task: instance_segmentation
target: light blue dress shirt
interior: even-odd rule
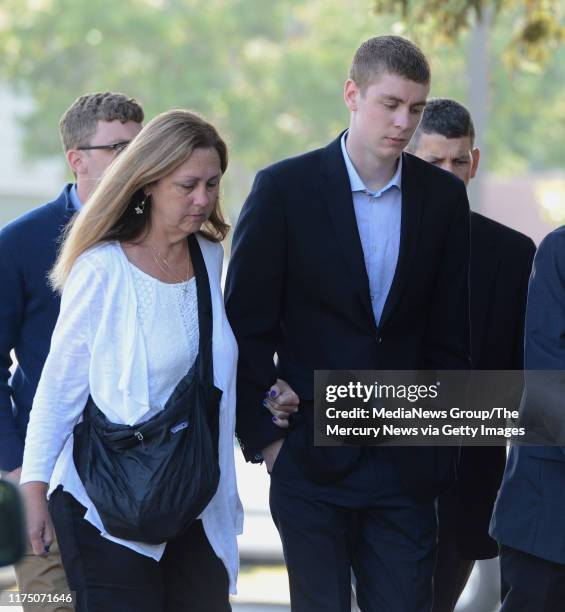
[[[398,259],[400,240],[402,197],[401,191],[402,157],[400,155],[395,174],[383,188],[376,192],[372,192],[366,187],[355,168],[346,150],[346,140],[347,132],[341,137],[341,147],[350,182],[356,219],[361,241],[369,283],[371,302],[376,323],[379,324],[385,302],[392,284]]]
[[[76,211],[79,212],[81,209],[83,205],[78,195],[77,190],[76,184],[73,184],[70,191],[69,195],[71,200],[71,202]]]

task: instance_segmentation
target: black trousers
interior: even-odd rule
[[[500,552],[501,582],[501,592],[502,606],[500,612],[563,612],[565,608],[565,565],[545,560],[509,547],[502,546]]]
[[[227,573],[221,560],[216,556],[205,535],[201,521],[195,521],[184,535],[168,542],[160,562],[102,537],[97,529],[83,518],[87,510],[70,495],[59,488],[51,495],[50,508],[70,589],[76,592],[76,612],[223,612],[231,610],[229,602],[229,583]]]
[[[438,541],[436,566],[434,574],[434,596],[432,612],[453,612],[471,574],[475,561],[464,558],[461,553],[458,542],[457,520],[462,520],[463,513],[460,508],[460,502],[451,488],[438,498]]]
[[[289,578],[292,612],[345,612],[350,610],[351,570],[355,573],[357,599],[360,609],[365,612],[429,612],[432,600],[432,577],[435,561],[436,515],[434,501],[418,501],[405,494],[394,465],[385,449],[364,449],[361,459],[352,472],[336,483],[321,485],[308,480],[294,460],[285,441],[271,473],[270,502],[272,515],[281,537]]]
[[[439,519],[439,531],[436,568],[434,575],[434,596],[432,612],[453,612],[471,574],[475,561],[466,559],[462,557],[457,544],[455,534],[446,528],[442,528],[441,513]]]

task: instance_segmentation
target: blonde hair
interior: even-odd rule
[[[218,152],[222,174],[226,171],[228,160],[227,147],[214,127],[196,114],[186,110],[176,109],[160,114],[147,124],[119,157],[111,165],[90,197],[87,204],[66,228],[62,245],[56,262],[50,273],[50,280],[54,290],[61,291],[77,258],[87,250],[101,243],[113,240],[132,241],[142,237],[148,231],[150,222],[150,205],[146,205],[144,215],[135,214],[135,209],[145,196],[144,187],[168,175],[189,158],[195,149],[213,148]],[[199,232],[209,240],[218,242],[224,239],[230,228],[225,222],[218,199],[209,218]]]

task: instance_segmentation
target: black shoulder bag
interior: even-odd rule
[[[218,453],[219,425],[219,408],[222,392],[213,383],[212,332],[212,307],[209,281],[204,261],[196,238],[192,234],[188,239],[197,285],[199,325],[199,352],[192,367],[176,387],[162,411],[145,422],[132,426],[111,423],[89,397],[84,413],[84,420],[75,426],[73,458],[78,474],[108,533],[119,538],[150,543],[160,543],[179,536],[201,514],[216,492],[220,476]]]

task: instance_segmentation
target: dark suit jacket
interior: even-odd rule
[[[61,230],[71,218],[74,210],[69,194],[71,185],[67,185],[57,199],[26,213],[4,227],[0,232],[0,277],[2,284],[0,295],[0,469],[10,470],[21,466],[26,429],[34,395],[49,349],[51,337],[59,313],[60,299],[48,286],[47,273],[55,262]],[[14,349],[18,365],[10,382],[11,350]]]
[[[408,154],[403,154],[401,241],[396,273],[377,328],[371,305],[368,280],[353,204],[351,189],[338,138],[326,147],[280,162],[258,173],[242,211],[235,230],[226,287],[226,309],[239,345],[237,431],[246,459],[255,461],[260,450],[286,433],[272,423],[270,413],[261,405],[266,391],[278,376],[286,380],[301,398],[302,409],[297,413],[287,442],[302,468],[315,480],[332,481],[352,468],[361,453],[358,447],[322,448],[312,446],[313,416],[313,375],[315,369],[464,369],[469,367],[469,308],[468,303],[469,213],[466,192],[460,180]],[[415,493],[432,495],[452,477],[453,449],[391,448],[407,487]]]
[[[491,523],[491,535],[499,543],[556,563],[565,564],[565,446],[512,446]],[[530,370],[565,370],[565,225],[549,234],[541,243],[536,254],[528,292],[525,337],[525,369]],[[559,411],[560,421],[555,424],[563,431],[565,420],[563,416],[563,399],[565,395],[562,372],[555,380],[556,388],[531,389],[526,375],[526,404],[537,399],[534,395],[539,394],[543,406],[547,408],[545,399],[556,402],[553,407]]]
[[[480,370],[521,370],[523,366],[523,340],[527,290],[535,249],[533,241],[523,234],[476,213],[471,213],[471,264],[470,268],[471,308],[471,353],[474,368]],[[505,465],[506,447],[477,447],[467,446],[462,449],[458,478],[455,487],[440,499],[440,515],[443,526],[447,524],[457,539],[460,552],[467,559],[494,558],[498,553],[498,545],[488,535],[488,526]]]

